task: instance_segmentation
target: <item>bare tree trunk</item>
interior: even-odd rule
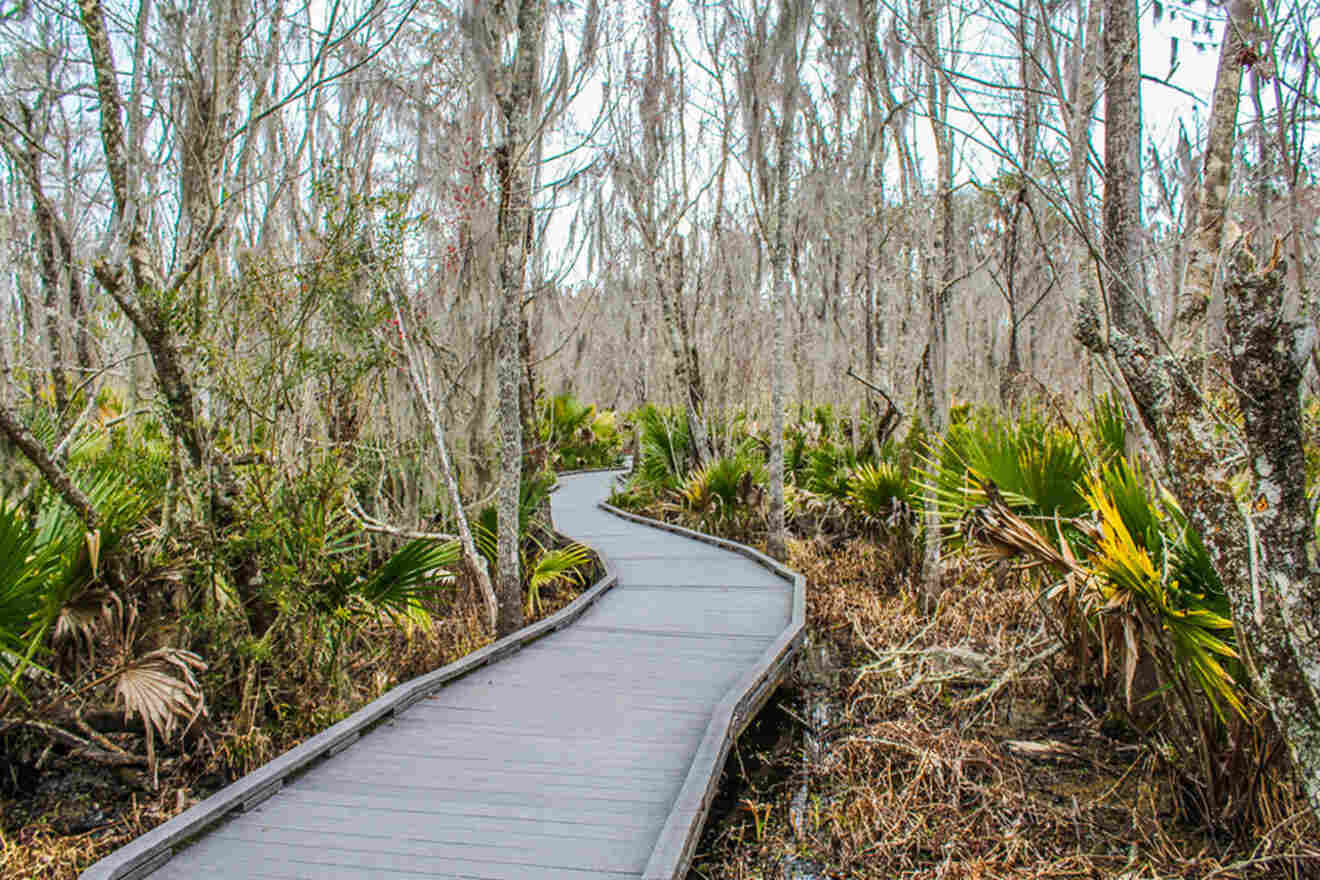
[[[477,586],[487,608],[487,625],[492,633],[496,630],[498,617],[498,602],[490,580],[485,558],[477,551],[464,509],[460,490],[453,469],[444,432],[424,370],[407,329],[404,313],[399,304],[399,294],[391,288],[391,303],[400,332],[410,380],[426,414],[440,457],[441,471],[453,510],[465,567]]]
[[[521,627],[524,619],[521,588],[519,511],[524,437],[521,418],[522,338],[522,310],[528,254],[527,233],[531,215],[531,176],[528,166],[534,136],[532,111],[539,88],[546,6],[544,0],[521,0],[517,13],[517,52],[511,67],[509,86],[497,92],[505,135],[497,156],[501,184],[498,230],[501,259],[499,272],[501,295],[496,366],[499,416],[502,437],[498,507],[497,568],[496,594],[498,601],[497,634],[503,637]]]
[[[1231,178],[1241,86],[1245,37],[1252,25],[1253,0],[1230,0],[1229,19],[1221,45],[1210,116],[1196,228],[1190,236],[1181,301],[1177,303],[1173,343],[1175,354],[1184,359],[1200,360],[1205,350],[1206,313],[1212,293],[1217,259],[1221,251]]]
[[[1106,0],[1104,28],[1105,108],[1105,169],[1103,246],[1105,291],[1111,324],[1151,344],[1156,334],[1149,315],[1141,268],[1141,115],[1138,18],[1136,0]]]
[[[130,177],[125,153],[122,102],[116,80],[116,69],[100,0],[78,0],[82,21],[91,54],[100,107],[102,143],[113,197],[114,216],[126,245],[127,271],[124,266],[113,266],[98,260],[94,271],[102,286],[109,292],[144,338],[167,404],[167,423],[186,451],[193,466],[200,467],[204,458],[202,434],[197,423],[192,386],[186,377],[179,348],[167,316],[156,303],[163,285],[159,272],[151,265],[142,206],[138,204],[137,193],[130,189]]]
[[[771,252],[773,345],[771,371],[771,424],[769,526],[767,544],[768,554],[781,561],[787,557],[787,538],[784,489],[785,477],[784,441],[786,396],[786,302],[789,283],[789,190],[794,131],[799,97],[798,70],[800,59],[798,44],[799,16],[806,12],[792,2],[785,2],[781,9],[781,17],[777,26],[782,80],[782,105],[776,133],[773,224],[774,236]]]
[[[927,70],[926,100],[937,154],[935,240],[927,265],[936,258],[940,260],[938,280],[928,267],[925,271],[925,295],[928,314],[928,333],[926,351],[926,406],[932,442],[939,443],[948,427],[949,405],[949,351],[948,338],[949,308],[954,280],[952,130],[948,124],[948,84],[940,70],[939,39],[936,9],[932,0],[922,0],[921,15]],[[926,543],[922,577],[925,600],[933,606],[942,591],[941,533],[935,500],[932,495],[926,499]]]

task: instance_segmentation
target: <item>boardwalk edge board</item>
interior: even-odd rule
[[[721,769],[734,742],[781,682],[805,637],[805,578],[752,547],[625,511],[601,501],[600,508],[623,519],[660,529],[728,550],[753,560],[793,585],[792,614],[789,625],[760,657],[754,667],[738,681],[716,707],[678,796],[642,874],[642,880],[681,880],[686,874],[704,826],[705,819],[717,790]]]
[[[617,573],[604,557],[600,559],[605,571],[599,580],[565,608],[448,665],[403,683],[325,730],[98,861],[79,875],[79,880],[141,880],[166,864],[178,849],[235,813],[249,809],[277,792],[284,783],[313,767],[317,763],[348,748],[378,724],[399,714],[452,681],[514,653],[525,646],[575,620],[617,583]],[[557,476],[569,476],[580,471],[570,471]]]

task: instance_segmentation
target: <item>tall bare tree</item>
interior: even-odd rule
[[[791,282],[789,261],[790,229],[789,213],[795,144],[794,135],[799,107],[801,45],[809,36],[810,4],[804,0],[781,0],[777,16],[772,21],[769,7],[754,9],[744,44],[745,65],[739,72],[739,89],[743,120],[748,136],[749,169],[755,194],[758,230],[770,260],[773,345],[770,364],[771,408],[770,488],[768,549],[771,555],[782,560],[787,555],[784,496],[784,439],[786,399],[786,349],[785,308]],[[773,137],[773,153],[766,137]]]

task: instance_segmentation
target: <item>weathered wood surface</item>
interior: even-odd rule
[[[189,811],[203,822],[174,820],[84,872],[84,878],[381,878],[667,878],[685,872],[729,745],[781,677],[803,631],[803,581],[744,548],[734,552],[632,521],[598,506],[615,475],[594,473],[564,477],[551,503],[557,529],[597,549],[610,571],[572,626],[560,629],[571,615],[529,638],[487,648],[499,663],[466,666],[453,675],[401,686],[409,698],[370,717],[360,738],[348,727],[289,774],[256,773]]]

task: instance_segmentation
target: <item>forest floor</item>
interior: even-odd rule
[[[94,862],[221,789],[230,782],[345,717],[398,684],[455,661],[490,642],[480,625],[477,597],[466,594],[436,610],[435,626],[407,633],[383,621],[376,632],[359,632],[341,659],[342,674],[336,682],[312,680],[316,664],[271,662],[272,674],[264,683],[269,693],[265,720],[249,733],[238,730],[233,710],[213,702],[211,716],[194,734],[165,747],[158,744],[159,786],[143,766],[111,767],[89,761],[37,734],[11,732],[0,737],[0,878],[7,880],[71,880]],[[556,612],[585,591],[587,585],[565,585],[541,591],[541,607],[528,624]],[[135,728],[102,735],[132,754],[145,753],[140,722]],[[213,682],[215,691],[233,691],[224,682]]]
[[[1031,588],[954,569],[935,615],[921,612],[886,549],[868,541],[854,540],[832,546],[824,541],[793,541],[788,564],[808,578],[809,645],[795,674],[747,731],[726,764],[722,786],[688,880],[822,880],[826,878],[1263,878],[1320,877],[1320,828],[1287,792],[1262,792],[1251,813],[1215,830],[1188,815],[1176,776],[1151,743],[1075,696],[1066,657],[1050,648],[1056,643]]]

